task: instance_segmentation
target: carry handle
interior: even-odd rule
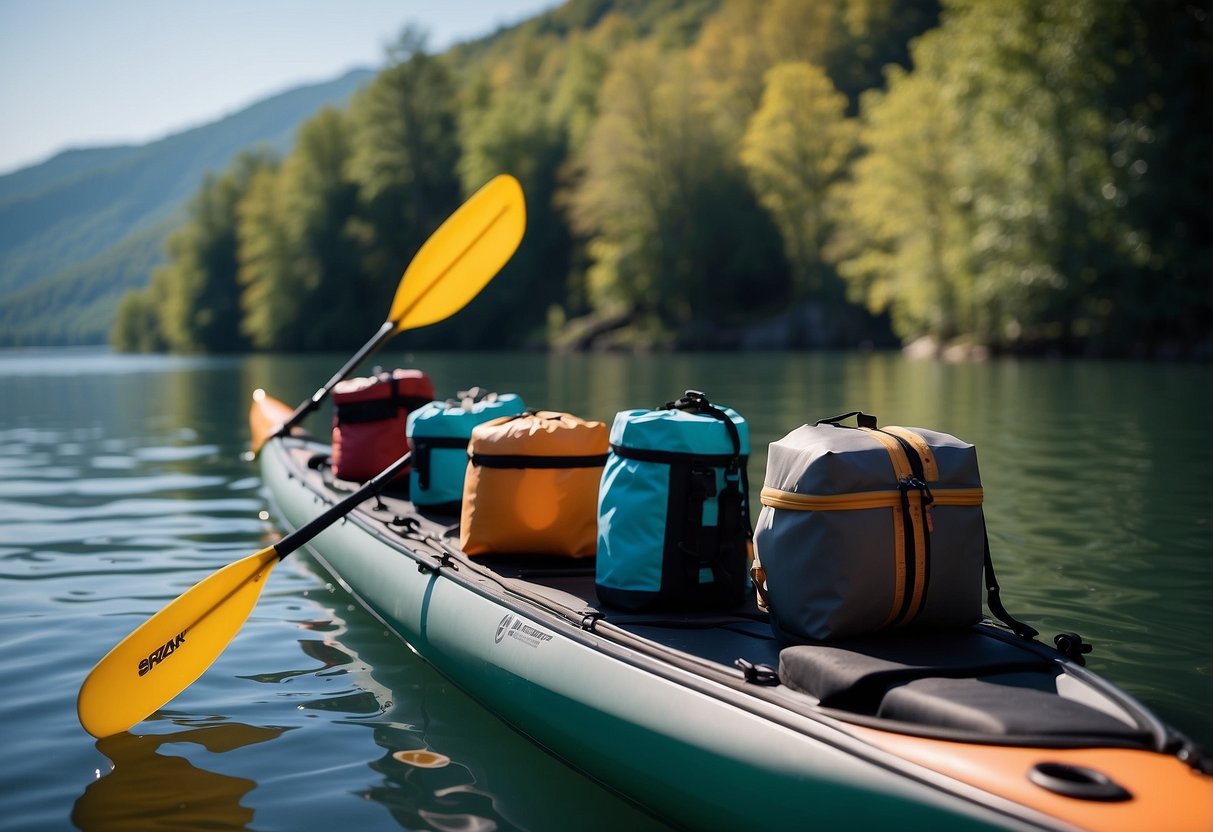
[[[827,424],[839,427],[846,427],[839,423],[853,416],[856,417],[856,425],[861,428],[877,429],[877,417],[860,411],[853,411],[844,414],[825,419],[819,420],[815,423],[815,427]]]
[[[481,403],[491,403],[497,400],[498,394],[478,386],[474,386],[467,390],[457,391],[455,398],[447,401],[448,406],[455,407],[461,407],[466,411],[470,411],[474,405]]]
[[[705,393],[695,390],[686,390],[682,398],[669,402],[657,409],[668,410],[673,409],[712,417],[723,422],[727,430],[734,448],[734,455],[739,460],[741,453],[741,443],[738,429],[730,417],[722,410],[711,404]]]

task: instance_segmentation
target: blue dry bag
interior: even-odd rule
[[[419,507],[441,513],[459,514],[468,462],[467,448],[473,427],[502,416],[515,416],[524,412],[525,406],[521,398],[514,394],[487,393],[479,388],[459,392],[456,399],[433,402],[409,414],[407,425],[407,434],[413,454],[409,483],[411,500]]]
[[[747,421],[730,408],[713,406],[702,393],[689,390],[683,398],[656,409],[618,412],[610,436],[611,448],[599,491],[596,587],[600,602],[629,610],[664,608],[728,608],[743,602],[748,585],[747,562],[750,529],[746,470],[749,448]]]

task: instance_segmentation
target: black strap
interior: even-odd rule
[[[721,514],[725,514],[735,499],[740,505],[741,517],[744,527],[742,531],[747,542],[753,538],[749,501],[749,489],[746,459],[742,454],[739,431],[731,417],[721,409],[711,404],[704,392],[693,390],[686,390],[683,397],[675,401],[668,402],[659,409],[675,409],[695,414],[709,416],[723,422],[732,442],[734,454],[722,463],[726,470],[724,491],[720,496]],[[718,538],[722,550],[726,547],[731,517],[724,517],[726,528],[720,528]]]
[[[1000,599],[1000,588],[994,571],[988,535],[984,528],[984,517],[983,520],[983,534],[985,538],[984,565],[984,571],[987,596],[987,605],[996,618],[1018,635],[1029,640],[1034,638],[1038,635],[1039,631],[1016,619],[1007,612]]]
[[[576,456],[542,456],[483,454],[475,453],[468,456],[472,464],[480,467],[506,469],[556,469],[579,468],[603,468],[607,461],[607,454]]]
[[[825,419],[819,420],[815,423],[815,427],[827,424],[839,427],[847,427],[840,424],[843,421],[853,416],[856,417],[856,422],[859,427],[873,429],[877,429],[877,417],[865,413],[861,411],[854,411]]]
[[[431,453],[433,449],[466,449],[468,442],[468,438],[452,437],[418,437],[414,436],[411,440],[413,456],[413,470],[417,472],[419,488],[426,490],[430,487]]]
[[[335,418],[341,425],[390,420],[397,417],[402,410],[406,414],[429,403],[432,399],[426,396],[406,395],[400,389],[400,384],[406,379],[396,377],[386,372],[376,373],[376,383],[388,384],[389,395],[385,398],[355,402],[340,402],[334,397]]]
[[[610,448],[619,457],[636,461],[666,464],[676,464],[682,462],[702,463],[708,465],[718,467],[726,467],[735,461],[737,457],[731,454],[707,455],[691,453],[634,448],[612,443]]]

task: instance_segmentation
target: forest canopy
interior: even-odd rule
[[[1007,352],[1058,352],[1103,355],[1208,354],[1213,326],[1213,276],[1209,78],[1213,76],[1213,18],[1208,4],[1114,0],[733,0],[710,2],[573,0],[556,10],[488,39],[430,55],[419,32],[404,31],[377,77],[343,110],[325,109],[304,125],[289,156],[251,150],[198,191],[149,286],[124,298],[111,340],[117,349],[192,352],[351,349],[376,330],[413,252],[464,197],[500,171],[517,175],[527,195],[528,228],[523,245],[501,276],[455,320],[409,334],[416,348],[577,347],[788,347],[931,342]]]

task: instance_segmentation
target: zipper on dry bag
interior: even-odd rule
[[[906,429],[886,430],[864,426],[860,428],[879,442],[889,454],[897,480],[900,499],[900,517],[894,517],[897,582],[891,611],[882,626],[903,626],[913,621],[921,611],[929,579],[930,557],[930,506],[934,499],[926,482],[927,473],[923,458],[915,445],[926,445],[925,441]],[[918,441],[911,443],[902,433],[914,436]],[[911,500],[911,493],[917,491],[920,497],[917,501]],[[928,455],[934,473],[934,458]]]
[[[909,519],[913,534],[916,568],[914,578],[914,586],[896,622],[898,626],[910,623],[918,616],[924,603],[930,578],[931,562],[931,535],[933,528],[931,513],[934,497],[926,480],[931,478],[938,479],[938,472],[928,445],[923,438],[903,428],[889,427],[882,431],[894,437],[902,447],[913,472],[911,476],[902,478],[899,484],[903,512]],[[912,508],[910,494],[916,490],[920,496],[916,511]]]

